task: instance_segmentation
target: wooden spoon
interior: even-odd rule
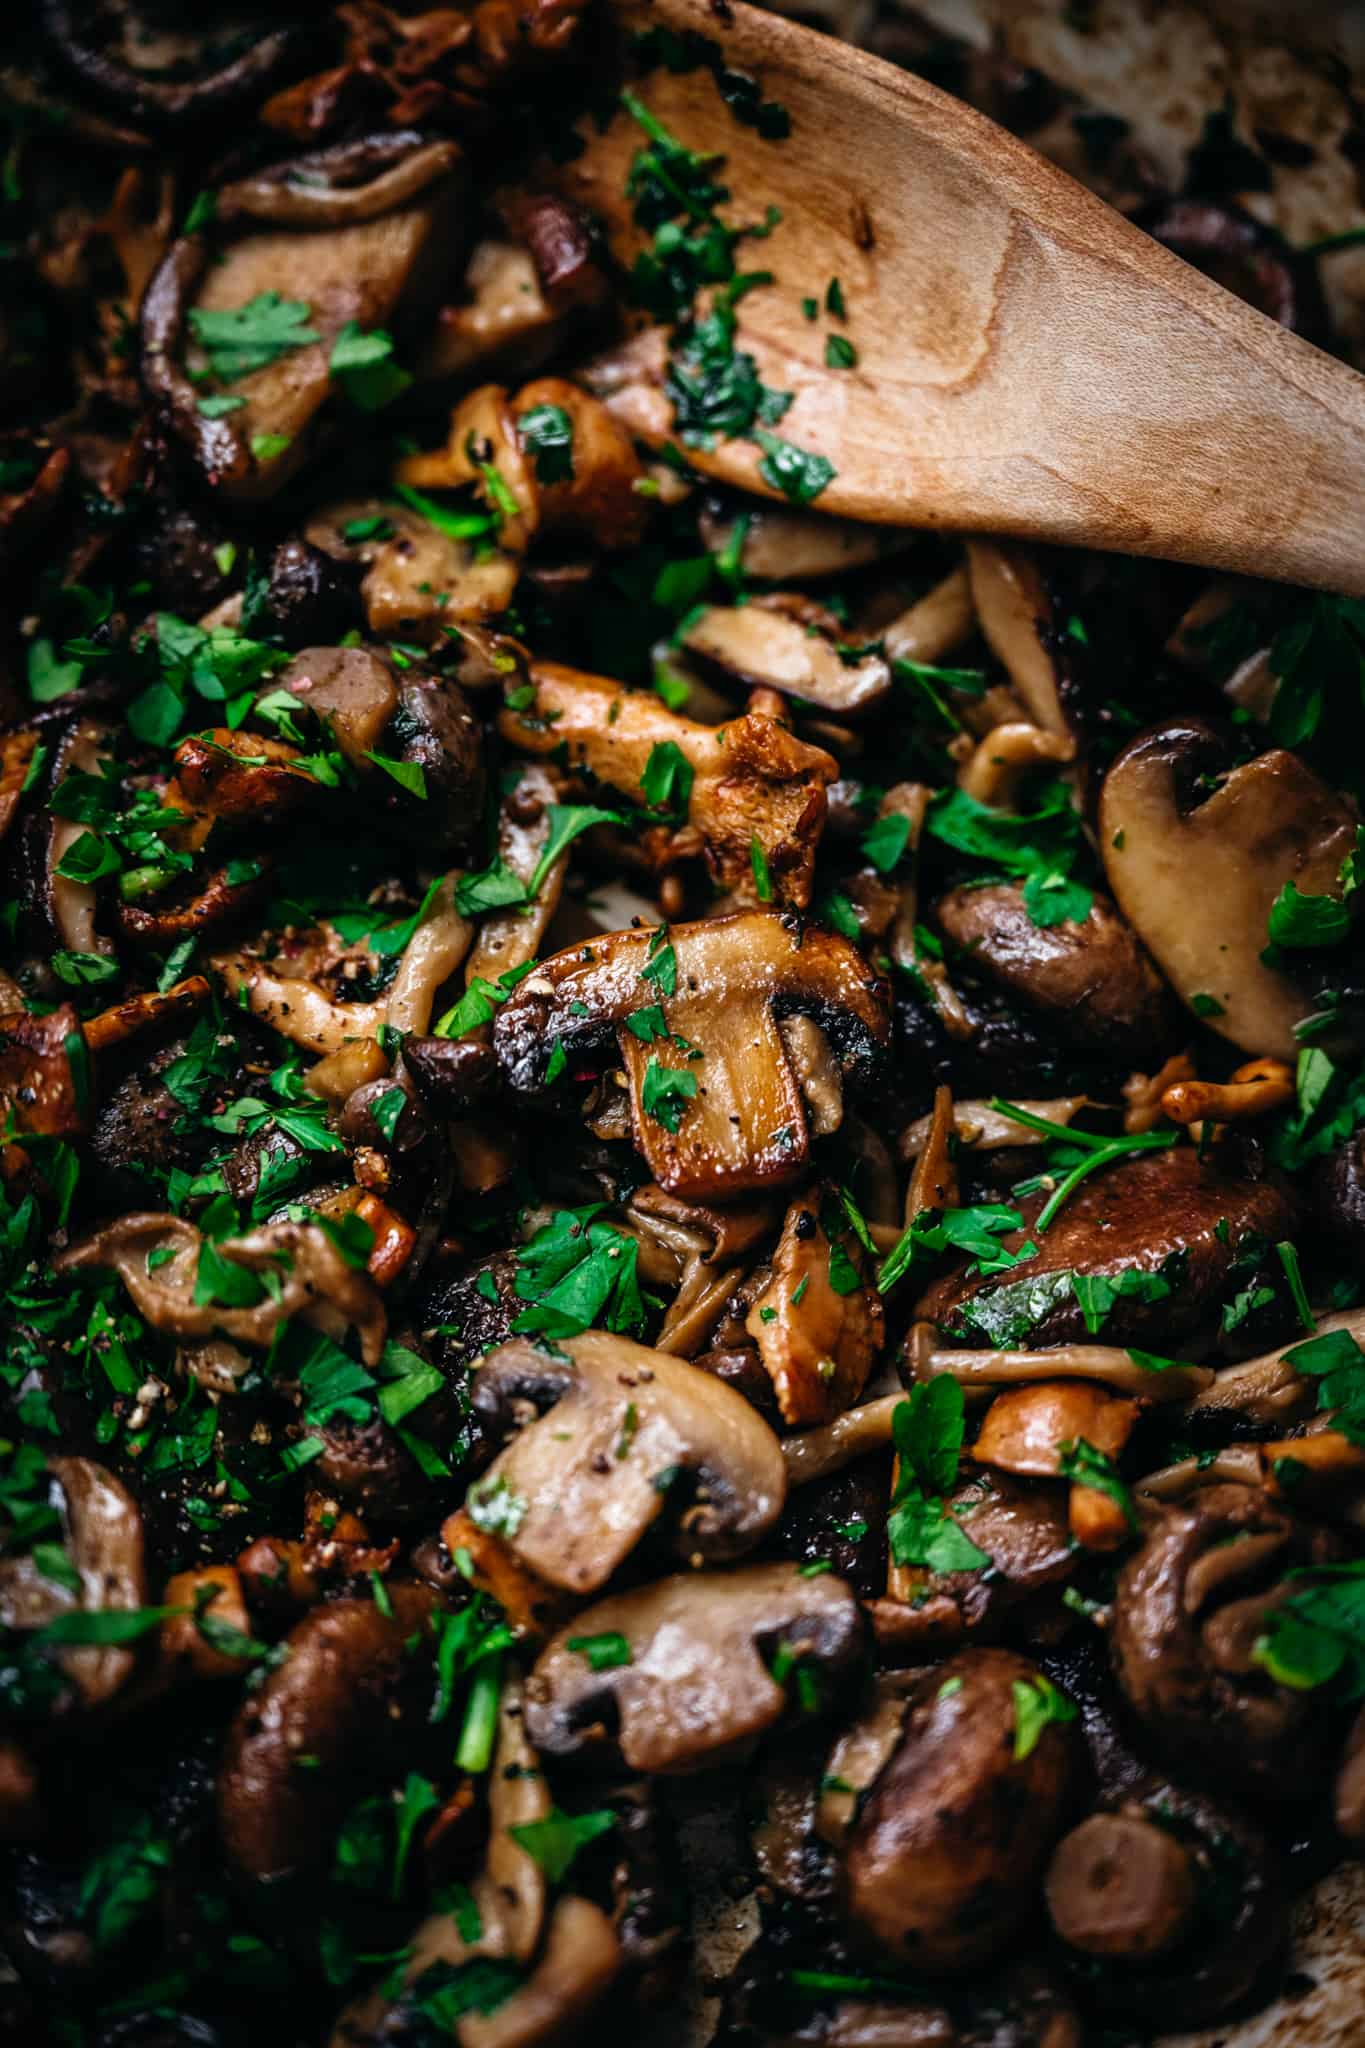
[[[830,459],[837,473],[818,498],[821,509],[873,522],[1025,536],[1178,560],[1365,595],[1365,379],[1210,282],[990,120],[911,74],[780,17],[725,0],[613,0],[621,29],[701,30],[790,113],[791,135],[768,141],[731,115],[709,70],[648,72],[631,88],[682,143],[724,157],[729,222],[760,221],[771,203],[784,217],[769,239],[739,244],[740,268],[772,270],[777,282],[740,300],[738,346],[753,352],[765,384],[796,394],[780,436]],[[624,112],[602,133],[585,123],[586,152],[555,175],[605,223],[614,251],[628,262],[643,241],[624,191],[630,160],[646,138]],[[647,373],[621,385],[613,408],[648,440],[667,438],[672,414],[661,389],[662,335],[632,344]],[[769,496],[750,443],[730,440],[688,458],[709,475]],[[857,349],[856,369],[825,368],[828,333],[844,333]],[[826,285],[837,275],[848,310],[845,323],[823,313]],[[820,299],[819,320],[803,317],[804,297]]]

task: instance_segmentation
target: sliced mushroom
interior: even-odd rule
[[[228,1307],[195,1299],[200,1257],[205,1241],[194,1224],[169,1214],[139,1213],[105,1225],[54,1259],[55,1271],[105,1267],[117,1271],[139,1312],[157,1329],[181,1338],[204,1339],[218,1332],[253,1347],[268,1348],[280,1327],[296,1315],[338,1340],[355,1327],[366,1364],[377,1365],[387,1326],[382,1303],[369,1277],[350,1266],[331,1240],[316,1224],[282,1221],[216,1245],[218,1257],[251,1273],[269,1275],[269,1289],[262,1283],[260,1300],[248,1307]]]
[[[479,977],[490,981],[535,958],[560,903],[568,861],[567,853],[552,863],[532,904],[486,915],[466,965],[466,982],[472,987]],[[525,888],[535,875],[550,832],[549,808],[558,798],[557,786],[550,772],[535,761],[524,765],[514,786],[505,792],[498,814],[497,856]]]
[[[740,1394],[686,1362],[603,1331],[568,1339],[557,1356],[516,1338],[483,1358],[472,1388],[474,1408],[486,1433],[500,1440],[530,1402],[540,1417],[521,1429],[470,1491],[465,1508],[475,1523],[502,1535],[517,1557],[545,1583],[582,1597],[603,1586],[669,1504],[676,1483],[686,1488],[687,1505],[679,1518],[673,1546],[693,1563],[727,1562],[753,1548],[776,1522],[786,1494],[786,1473],[775,1435]]]
[[[775,912],[755,911],[654,931],[622,931],[555,955],[516,988],[495,1019],[494,1042],[504,1077],[519,1094],[540,1092],[551,1051],[561,1044],[572,1068],[584,1056],[600,1065],[602,1051],[614,1046],[629,1079],[635,1143],[660,1185],[673,1195],[725,1200],[790,1182],[802,1171],[809,1151],[804,1102],[778,1029],[777,1013],[814,1013],[851,1079],[871,1065],[890,1035],[885,986],[846,940],[811,928],[792,930]],[[670,1037],[646,1043],[627,1026],[629,1017],[657,1005],[663,1009]],[[660,1069],[678,1074],[676,1131],[665,1091],[665,1120],[653,1113]],[[664,997],[651,966],[671,947],[676,993]]]
[[[22,1011],[0,1015],[0,1111],[9,1130],[47,1136],[74,1136],[87,1128],[91,1112],[89,1071],[85,1037],[74,1005],[66,1002],[42,1017]]]
[[[889,664],[879,652],[845,660],[832,640],[798,618],[756,602],[742,607],[707,606],[685,624],[681,642],[687,652],[753,688],[770,688],[841,716],[865,712],[884,702],[893,684]]]
[[[79,1583],[74,1587],[42,1573],[30,1554],[0,1559],[0,1622],[21,1630],[41,1629],[62,1614],[134,1611],[145,1605],[147,1593],[143,1524],[136,1500],[120,1480],[103,1465],[82,1457],[63,1456],[50,1459],[54,1504],[60,1513],[65,1552]],[[127,1645],[93,1643],[58,1647],[52,1654],[89,1709],[101,1707],[119,1691],[133,1673],[136,1651]]]
[[[398,706],[399,699],[390,668],[377,652],[364,647],[304,646],[275,679],[275,686],[297,696],[305,707],[326,719],[340,749],[355,768],[365,771],[372,753],[381,749],[381,740]]]
[[[536,1749],[553,1757],[615,1753],[630,1770],[674,1774],[712,1765],[737,1752],[779,1721],[790,1697],[769,1668],[780,1649],[785,1670],[806,1672],[817,1687],[844,1677],[858,1655],[862,1635],[856,1599],[844,1583],[830,1576],[805,1577],[791,1564],[770,1564],[721,1573],[679,1575],[602,1601],[580,1613],[544,1649],[527,1684],[527,1727]],[[630,1661],[594,1672],[586,1655],[570,1647],[571,1639],[619,1633],[627,1645]]]
[[[328,555],[363,566],[361,597],[368,626],[375,637],[444,644],[449,626],[494,618],[510,605],[520,573],[520,558],[503,549],[485,544],[482,536],[465,539],[444,530],[413,507],[383,499],[357,499],[330,504],[308,521],[307,540]]]
[[[637,546],[643,537],[650,517],[649,501],[634,488],[644,473],[632,440],[600,401],[565,379],[545,376],[520,388],[511,402],[519,433],[526,415],[548,405],[564,413],[570,422],[569,475],[541,482],[538,463],[535,467],[541,527],[548,533],[579,536],[597,549],[619,549]]]
[[[704,726],[669,710],[658,696],[549,662],[536,661],[530,666],[535,702],[525,710],[504,709],[498,724],[510,744],[534,754],[565,753],[569,764],[583,767],[637,804],[645,802],[642,783],[652,751],[663,744],[676,748],[693,774],[686,804],[688,822],[703,836],[708,866],[720,887],[752,900],[755,890],[753,846],[765,854],[775,900],[803,908],[809,901],[815,852],[826,814],[826,786],[837,777],[837,764],[825,751],[808,746],[767,714],[752,712],[715,727]]]
[[[1144,1057],[1169,1034],[1171,1015],[1165,988],[1130,927],[1107,898],[1096,894],[1085,919],[1040,927],[1029,913],[1020,884],[1001,883],[955,890],[934,905],[933,918],[948,940],[965,956],[963,964],[1046,1017],[1069,1042],[1112,1053],[1116,1057]]]
[[[233,9],[226,20],[196,23],[197,35],[187,29],[177,36],[149,36],[132,8],[93,9],[77,0],[42,0],[35,15],[54,60],[83,91],[115,113],[151,129],[179,134],[220,124],[266,92],[306,52],[308,31],[304,22],[273,23],[270,9]],[[142,56],[138,42],[149,40],[154,44],[151,63]],[[116,38],[108,34],[110,15],[121,31]]]
[[[774,1388],[783,1421],[798,1428],[825,1422],[857,1401],[884,1340],[884,1319],[880,1299],[871,1285],[866,1256],[830,1190],[821,1203],[818,1190],[799,1199],[788,1212],[771,1265],[771,1277],[748,1311],[745,1325]]]
[[[935,664],[965,641],[973,630],[975,617],[969,576],[964,566],[954,570],[897,617],[881,634],[888,660]]]
[[[964,1651],[926,1674],[907,1706],[898,1745],[865,1796],[847,1842],[844,1864],[847,1907],[858,1927],[906,1965],[936,1974],[966,1971],[992,1954],[1018,1929],[1031,1909],[1033,1889],[1078,1788],[1082,1752],[1074,1723],[1049,1718],[1026,1753],[1019,1737],[1019,1690],[1039,1690],[1042,1675],[1030,1661],[1002,1648]]]
[[[1102,1331],[1108,1345],[1134,1344],[1163,1355],[1206,1348],[1217,1331],[1219,1309],[1238,1279],[1247,1284],[1243,1248],[1260,1238],[1272,1244],[1294,1234],[1298,1210],[1286,1187],[1275,1181],[1243,1178],[1200,1159],[1193,1147],[1181,1146],[1128,1158],[1084,1180],[1040,1240],[1037,1253],[1004,1274],[974,1276],[966,1263],[932,1283],[918,1302],[917,1315],[940,1326],[952,1342],[985,1343],[1004,1349],[1026,1334],[1029,1345],[1083,1344],[1089,1335],[1068,1276],[1072,1273],[1112,1277],[1131,1270],[1158,1276],[1168,1260],[1177,1279],[1168,1296],[1150,1302],[1122,1296],[1112,1304]],[[1027,1240],[1042,1197],[1029,1195],[1019,1202],[1025,1225],[1000,1241],[1014,1251]]]
[[[1215,1031],[1249,1053],[1294,1061],[1299,1048],[1293,1032],[1313,1006],[1291,978],[1263,960],[1270,909],[1286,884],[1293,883],[1302,894],[1339,895],[1341,865],[1355,843],[1355,812],[1293,754],[1275,749],[1229,771],[1229,753],[1210,726],[1192,720],[1155,729],[1130,743],[1110,769],[1101,792],[1098,835],[1110,885],[1122,911],[1182,1001]],[[1211,777],[1218,780],[1212,794],[1204,795]]]
[[[972,540],[967,543],[968,571],[977,620],[987,641],[1006,669],[1034,724],[1063,739],[1070,737],[1070,726],[1063,709],[1058,675],[1051,647],[1052,608],[1035,555],[1024,545],[996,540]]]
[[[752,502],[732,503],[708,497],[699,516],[699,529],[704,546],[713,554],[719,554],[734,543],[737,525],[743,520],[738,562],[745,576],[768,581],[796,582],[838,575],[877,561],[906,546],[906,535],[894,529],[883,529],[821,513]]]
[[[399,1761],[430,1708],[432,1639],[425,1626],[437,1602],[429,1586],[389,1585],[387,1612],[369,1598],[339,1600],[309,1612],[287,1638],[288,1655],[243,1702],[229,1733],[218,1781],[218,1820],[223,1852],[239,1877],[274,1887],[325,1869],[336,1825],[356,1796],[358,1779],[382,1775],[386,1763]],[[301,1754],[318,1758],[317,1766],[299,1768]]]

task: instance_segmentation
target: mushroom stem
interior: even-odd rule
[[[1295,1099],[1294,1069],[1283,1060],[1265,1057],[1248,1062],[1236,1069],[1227,1082],[1221,1084],[1196,1080],[1176,1080],[1161,1095],[1161,1110],[1170,1121],[1183,1126],[1208,1121],[1217,1123],[1249,1120],[1265,1115]]]
[[[1065,764],[1075,758],[1075,742],[1068,736],[1049,733],[1032,723],[1012,722],[995,727],[981,739],[957,778],[964,793],[982,803],[1015,810],[1020,789],[1027,776],[1044,766]]]
[[[1188,1928],[1195,1904],[1195,1883],[1189,1855],[1169,1831],[1133,1814],[1097,1812],[1085,1820],[1057,1845],[1044,1881],[1049,1915],[1062,1941],[1088,1955],[1134,1959],[1160,1954],[1174,1945]]]

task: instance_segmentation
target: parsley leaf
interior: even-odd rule
[[[598,1219],[603,1204],[576,1210],[561,1210],[519,1251],[513,1290],[519,1300],[530,1304],[511,1325],[516,1334],[542,1333],[555,1340],[570,1337],[594,1326],[601,1317],[610,1331],[639,1332],[646,1317],[637,1279],[638,1243],[634,1238]]]
[[[1131,1495],[1109,1456],[1081,1438],[1060,1445],[1058,1469],[1060,1475],[1106,1495],[1120,1506],[1131,1529],[1136,1533],[1139,1526],[1137,1511]]]
[[[547,1819],[511,1826],[508,1832],[542,1869],[551,1884],[559,1884],[584,1847],[616,1826],[616,1816],[609,1808],[571,1816],[555,1805]]]
[[[329,369],[350,402],[363,411],[374,412],[388,405],[412,384],[412,376],[393,361],[394,345],[391,335],[381,330],[362,332],[358,322],[351,320],[337,334],[329,359]]]
[[[275,290],[266,290],[238,309],[225,311],[190,308],[188,319],[195,340],[207,353],[212,374],[222,381],[229,381],[271,365],[283,355],[319,340],[318,332],[307,325],[312,310],[306,302],[286,300]]]
[[[799,449],[794,444],[759,429],[753,436],[764,452],[757,468],[762,479],[796,505],[806,505],[818,498],[838,474],[834,466],[824,455]]]
[[[1309,1568],[1288,1573],[1284,1583],[1294,1589],[1284,1602],[1266,1610],[1263,1633],[1254,1644],[1253,1658],[1275,1681],[1296,1690],[1309,1690],[1337,1683],[1344,1698],[1355,1699],[1365,1695],[1365,1560]]]
[[[912,1386],[908,1400],[897,1405],[893,1415],[893,1435],[898,1458],[896,1485],[887,1527],[892,1555],[898,1565],[921,1565],[940,1572],[975,1570],[991,1563],[989,1557],[974,1544],[947,1510],[942,1497],[956,1481],[964,1430],[964,1399],[961,1387],[950,1375],[940,1374]]]
[[[645,1114],[652,1117],[671,1133],[678,1131],[686,1103],[696,1097],[698,1090],[697,1076],[688,1069],[666,1066],[655,1056],[651,1056],[645,1071],[641,1093],[641,1105]]]
[[[633,1661],[631,1646],[627,1638],[618,1631],[608,1631],[597,1634],[570,1638],[567,1644],[569,1650],[584,1657],[593,1673],[626,1666]]]
[[[660,741],[653,745],[641,778],[641,787],[646,805],[655,809],[673,809],[685,814],[694,780],[694,769],[674,741]]]
[[[1015,1721],[1014,1759],[1022,1761],[1032,1753],[1046,1727],[1052,1723],[1066,1723],[1076,1720],[1079,1712],[1077,1704],[1041,1673],[1036,1680],[1014,1680],[1012,1687]]]
[[[1271,944],[1288,950],[1338,946],[1347,936],[1351,926],[1351,914],[1346,904],[1330,895],[1301,895],[1293,881],[1284,884],[1269,913],[1268,934]]]
[[[533,459],[537,481],[545,486],[570,481],[574,478],[573,455],[574,430],[571,417],[561,406],[545,403],[529,409],[517,418],[517,430],[523,448]]]

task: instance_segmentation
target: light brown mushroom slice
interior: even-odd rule
[[[687,652],[722,669],[750,687],[768,687],[841,716],[867,711],[884,702],[893,684],[887,659],[876,653],[845,662],[829,638],[793,617],[756,603],[740,607],[706,606],[686,625],[681,642]]]
[[[928,1118],[922,1120],[924,1130],[906,1192],[903,1219],[906,1226],[912,1225],[926,1211],[937,1213],[958,1204],[958,1179],[952,1146],[957,1128],[951,1089],[944,1084],[936,1088],[933,1108]]]
[[[7,1128],[19,1133],[61,1137],[78,1135],[88,1123],[89,1105],[82,1097],[72,1056],[79,1067],[86,1041],[76,1008],[69,1001],[39,1017],[22,1008],[0,1014],[0,1112]]]
[[[111,941],[96,929],[96,892],[93,885],[71,880],[55,872],[75,842],[89,830],[87,823],[55,817],[48,838],[46,878],[53,924],[62,949],[107,957],[114,951]],[[107,737],[107,729],[84,720],[66,749],[62,761],[65,771],[99,775],[102,757],[100,742]]]
[[[468,986],[480,978],[496,981],[499,976],[535,958],[560,903],[568,861],[567,852],[552,864],[534,901],[528,906],[488,914],[483,920],[464,972]],[[529,885],[549,836],[548,806],[557,801],[558,789],[549,771],[534,761],[523,765],[515,788],[504,796],[498,815],[497,856],[523,885]],[[531,818],[526,812],[536,804],[539,812]]]
[[[243,1002],[253,1015],[305,1050],[324,1056],[338,1053],[355,1040],[373,1040],[380,1026],[388,1020],[388,999],[363,1003],[337,1002],[305,978],[284,976],[249,955],[219,954],[210,963],[222,979],[230,995]]]
[[[900,1674],[880,1675],[872,1699],[856,1720],[842,1733],[831,1752],[821,1779],[815,1819],[816,1832],[833,1847],[841,1846],[856,1818],[859,1796],[875,1781],[896,1747],[907,1708],[905,1681]]]
[[[1299,1048],[1293,1032],[1311,1008],[1300,988],[1262,959],[1271,907],[1287,882],[1304,894],[1340,895],[1342,863],[1355,844],[1356,813],[1292,753],[1275,749],[1233,769],[1211,795],[1191,805],[1182,794],[1227,757],[1209,727],[1192,720],[1150,732],[1130,744],[1107,773],[1100,800],[1099,838],[1109,883],[1122,911],[1181,998],[1210,1028],[1251,1054],[1295,1060]],[[1222,1007],[1213,1015],[1200,998],[1210,998]]]
[[[400,303],[430,269],[450,231],[455,182],[444,176],[413,202],[374,219],[312,233],[265,229],[231,241],[207,272],[195,304],[200,312],[234,312],[267,291],[308,306],[306,325],[319,338],[238,379],[231,388],[247,403],[230,417],[243,442],[255,445],[256,458],[242,475],[225,477],[219,486],[235,499],[254,500],[272,494],[301,467],[309,451],[311,426],[334,389],[328,362],[338,333],[353,320],[365,331],[389,326]],[[273,453],[260,447],[263,435],[286,443]]]
[[[842,1126],[844,1106],[841,1069],[827,1038],[813,1018],[800,1014],[780,1018],[778,1028],[807,1105],[809,1130],[814,1137],[832,1136]]]
[[[995,1388],[1054,1379],[1096,1380],[1114,1391],[1155,1403],[1185,1402],[1212,1384],[1214,1376],[1210,1368],[1178,1364],[1157,1371],[1137,1365],[1127,1350],[1096,1344],[1070,1344],[1037,1351],[989,1350],[976,1351],[928,1350],[913,1362],[917,1378],[947,1372],[959,1382],[969,1400],[983,1397]]]
[[[80,1582],[76,1589],[41,1572],[31,1554],[0,1558],[0,1623],[19,1630],[41,1629],[67,1612],[133,1611],[145,1605],[147,1593],[142,1516],[135,1500],[123,1483],[102,1465],[82,1457],[55,1457],[48,1462],[56,1487],[65,1550]],[[103,1705],[128,1681],[137,1653],[130,1646],[88,1644],[64,1646],[55,1652],[58,1664],[90,1708]]]
[[[497,616],[510,605],[520,572],[520,558],[496,545],[491,547],[449,535],[406,504],[372,498],[337,503],[312,517],[304,531],[309,542],[334,556],[367,564],[360,591],[369,628],[378,638],[405,638],[425,644],[446,644],[449,625],[480,622]],[[354,542],[345,538],[348,525],[377,518],[385,522],[376,536]]]
[[[771,1265],[771,1279],[749,1309],[745,1324],[773,1387],[783,1421],[794,1426],[814,1426],[853,1406],[862,1390],[886,1335],[880,1298],[870,1285],[865,1256],[850,1229],[838,1234],[841,1259],[851,1265],[859,1283],[841,1294],[830,1276],[834,1249],[824,1227],[818,1192],[801,1197],[789,1210]]]
[[[550,1402],[544,1414],[520,1430],[466,1496],[466,1510],[476,1524],[502,1536],[519,1561],[546,1584],[582,1597],[605,1584],[667,1506],[670,1482],[660,1475],[695,1474],[696,1500],[684,1513],[677,1543],[685,1555],[709,1562],[725,1562],[754,1547],[775,1523],[785,1498],[786,1476],[780,1446],[768,1425],[737,1391],[682,1360],[606,1332],[588,1332],[563,1344],[569,1368],[523,1339],[513,1339],[481,1360],[473,1396],[482,1422],[510,1426],[524,1401]]]
[[[414,371],[420,382],[440,382],[497,364],[529,368],[548,355],[568,322],[569,314],[555,309],[545,295],[531,251],[522,243],[487,237],[474,243],[463,279],[468,296],[463,302],[441,308]]]
[[[1033,722],[1047,733],[1070,738],[1070,727],[1062,709],[1054,661],[1043,635],[1052,622],[1052,608],[1033,552],[1025,545],[1013,542],[980,539],[967,542],[968,573],[976,616],[984,637],[1007,671]]]
[[[909,545],[913,537],[903,530],[882,528],[813,511],[754,503],[726,504],[712,498],[703,505],[698,524],[704,548],[716,555],[732,545],[740,519],[745,522],[738,563],[745,576],[767,581],[800,583],[811,579],[836,576],[883,559]]]
[[[567,415],[570,427],[569,476],[542,483],[538,463],[535,469],[543,528],[549,533],[577,535],[597,549],[630,549],[642,541],[651,516],[650,500],[636,489],[644,470],[631,437],[598,399],[565,378],[543,377],[524,385],[512,399],[512,412],[519,426],[526,414],[550,405]]]
[[[369,772],[368,754],[379,749],[382,737],[399,703],[390,668],[376,651],[362,647],[310,647],[300,650],[275,679],[275,686],[297,696],[303,705],[327,719],[342,753],[360,772]]]
[[[749,911],[661,931],[622,931],[547,959],[513,993],[496,1018],[493,1040],[505,1075],[516,1089],[538,1090],[553,1043],[596,1042],[613,1032],[631,1092],[634,1141],[658,1182],[671,1194],[722,1201],[788,1184],[802,1172],[809,1150],[804,1101],[774,1016],[774,1008],[816,1011],[849,1069],[872,1057],[890,1036],[885,986],[848,941],[810,927],[794,931],[773,911]],[[676,1098],[678,1129],[673,1131],[644,1105],[661,1069],[676,1070],[695,1080],[695,1095]],[[647,1044],[626,1027],[626,1018],[658,999],[672,1037]],[[676,959],[676,993],[662,998],[654,982],[640,978],[666,937]],[[700,1056],[678,1047],[679,1037]]]
[[[976,622],[969,575],[965,566],[957,568],[902,613],[883,631],[882,640],[887,659],[934,665],[968,639]]]
[[[1014,811],[1021,808],[1024,784],[1041,768],[1060,766],[1073,760],[1077,748],[1071,736],[1055,734],[1029,722],[1008,722],[995,727],[984,735],[958,773],[959,787],[977,802]]]
[[[796,738],[786,727],[763,713],[749,713],[712,728],[670,711],[658,696],[550,662],[534,661],[530,667],[536,700],[524,710],[504,709],[498,724],[504,740],[530,754],[565,753],[570,766],[583,767],[638,805],[644,802],[642,779],[655,746],[669,743],[679,750],[694,774],[687,807],[688,822],[703,835],[708,862],[719,886],[746,900],[755,900],[754,841],[766,855],[775,901],[803,908],[809,902],[815,852],[826,815],[826,786],[838,777],[837,764],[829,754]]]
[[[355,1327],[366,1364],[376,1366],[384,1343],[386,1320],[382,1301],[367,1275],[352,1268],[318,1225],[281,1221],[217,1244],[219,1256],[250,1271],[270,1275],[275,1288],[251,1307],[227,1307],[194,1300],[200,1253],[205,1241],[194,1224],[170,1214],[142,1211],[104,1225],[55,1258],[55,1271],[105,1267],[117,1272],[139,1312],[159,1331],[192,1341],[220,1334],[257,1348],[268,1348],[281,1325],[296,1315],[338,1340]],[[154,1254],[170,1254],[151,1265]]]
[[[633,1771],[672,1774],[709,1766],[742,1748],[780,1720],[789,1697],[766,1662],[782,1644],[795,1659],[834,1676],[846,1670],[859,1653],[862,1623],[852,1589],[832,1576],[803,1577],[798,1566],[784,1561],[721,1573],[678,1575],[602,1601],[578,1614],[544,1649],[527,1684],[527,1727],[534,1745],[544,1754],[559,1756],[608,1747]],[[619,1633],[629,1646],[630,1662],[594,1672],[586,1656],[568,1647],[571,1639]]]
[[[1128,1442],[1139,1414],[1138,1404],[1095,1383],[1074,1380],[1039,1382],[997,1393],[986,1413],[970,1453],[975,1461],[1018,1474],[1053,1477],[1060,1471],[1061,1445],[1083,1439],[1093,1448],[1113,1460]]]
[[[1039,1132],[994,1109],[988,1100],[966,1099],[954,1104],[952,1132],[957,1148],[984,1151],[1005,1148],[1040,1146],[1051,1141],[1047,1134]],[[1049,1122],[1069,1124],[1082,1109],[1094,1106],[1086,1095],[1038,1100],[1020,1099],[1015,1106]],[[932,1116],[918,1118],[902,1131],[896,1147],[902,1160],[917,1160],[922,1153],[932,1130]]]
[[[1358,1527],[1365,1516],[1365,1449],[1337,1429],[1314,1429],[1303,1434],[1258,1446],[1263,1484],[1269,1493],[1288,1500],[1299,1513],[1310,1512],[1327,1520],[1346,1521]]]

